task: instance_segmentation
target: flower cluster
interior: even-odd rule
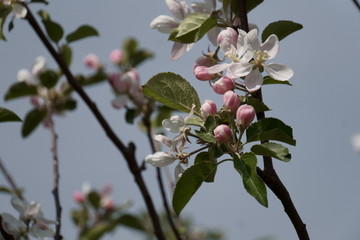
[[[29,235],[38,239],[41,239],[53,237],[55,234],[54,230],[47,225],[50,224],[56,224],[56,222],[45,218],[41,208],[40,204],[36,202],[29,202],[20,199],[16,197],[12,197],[11,202],[12,206],[19,212],[19,219],[7,213],[2,213],[1,216],[2,220],[1,224],[6,233],[12,236],[16,239],[23,237],[27,239]]]
[[[25,1],[23,0],[0,0],[0,7],[1,5],[1,4],[6,7],[11,7],[15,17],[18,18],[25,18],[27,14],[27,10],[23,4],[21,3]]]

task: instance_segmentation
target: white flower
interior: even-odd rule
[[[151,29],[157,29],[159,32],[169,34],[174,28],[178,27],[181,21],[189,14],[189,10],[188,6],[185,1],[167,0],[165,1],[170,11],[174,17],[167,16],[163,15],[156,17],[150,24]],[[181,57],[185,52],[190,50],[193,44],[185,44],[178,42],[174,42],[173,47],[171,53],[171,60],[175,60]]]
[[[27,10],[24,5],[23,5],[19,3],[13,3],[12,5],[12,9],[14,14],[16,18],[25,18],[27,14]]]
[[[164,152],[156,152],[153,154],[148,155],[145,159],[145,162],[150,164],[155,167],[163,167],[167,166],[171,164],[176,160],[177,160],[177,157],[171,154]]]
[[[355,150],[355,151],[360,152],[360,134],[357,134],[353,136],[352,139],[352,143]]]
[[[6,213],[2,213],[1,215],[2,219],[2,226],[8,234],[18,237],[24,233],[26,233],[26,226],[24,222],[20,221],[10,214]]]
[[[292,70],[285,65],[277,63],[272,63],[266,64],[265,61],[275,58],[279,50],[279,41],[277,36],[273,34],[268,37],[264,43],[260,45],[258,37],[258,33],[257,29],[253,29],[246,35],[247,43],[250,47],[249,52],[253,52],[253,61],[249,62],[253,65],[253,69],[245,78],[244,84],[249,91],[252,92],[258,90],[263,82],[263,78],[261,73],[264,69],[270,76],[276,80],[285,81],[289,80],[294,74]]]
[[[35,76],[37,76],[41,74],[46,68],[46,61],[45,57],[41,56],[40,56],[35,59],[35,62],[32,68],[32,74]]]
[[[20,82],[24,82],[29,83],[31,80],[31,76],[30,72],[26,69],[22,69],[18,71],[17,76],[17,80]]]

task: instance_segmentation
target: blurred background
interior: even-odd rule
[[[257,24],[261,32],[269,22],[280,20],[291,20],[303,24],[304,29],[281,41],[280,52],[275,60],[292,68],[296,75],[290,80],[293,86],[263,86],[264,100],[272,110],[266,114],[281,119],[293,128],[297,146],[290,148],[292,159],[289,163],[275,161],[275,168],[289,191],[312,239],[343,240],[360,240],[360,197],[359,178],[360,156],[354,149],[351,142],[353,135],[360,133],[359,72],[360,13],[351,0],[336,0],[300,1],[274,0],[266,1],[249,14],[249,22]],[[179,60],[170,61],[171,42],[167,42],[167,36],[149,28],[149,24],[157,15],[170,15],[164,0],[147,1],[115,0],[100,1],[86,0],[50,1],[48,6],[33,4],[32,9],[46,8],[53,20],[61,23],[67,33],[86,23],[97,28],[101,36],[73,43],[74,57],[71,68],[74,73],[91,73],[82,63],[83,57],[90,53],[97,54],[105,65],[112,66],[108,57],[111,50],[119,48],[126,37],[135,37],[141,46],[154,52],[156,57],[138,68],[143,84],[157,72],[170,71],[182,75],[198,90],[202,102],[210,98],[220,105],[222,100],[208,85],[195,79],[192,73],[193,61],[210,46],[206,38],[202,40]],[[113,186],[113,198],[117,204],[131,200],[133,204],[129,211],[135,213],[144,210],[144,203],[122,157],[114,147],[82,101],[75,95],[79,99],[77,111],[55,118],[55,126],[59,136],[58,144],[61,176],[60,190],[63,209],[63,233],[66,239],[76,239],[76,232],[69,216],[70,210],[77,207],[72,198],[73,191],[80,190],[85,180],[98,189],[110,182]],[[240,177],[230,164],[221,164],[215,183],[203,185],[186,207],[182,214],[193,219],[197,228],[221,229],[228,240],[244,239],[255,240],[265,239],[282,240],[297,239],[296,233],[277,198],[269,191],[269,208],[264,208],[244,191]],[[51,140],[49,132],[41,126],[27,139],[21,139],[21,123],[2,123],[0,127],[0,156],[15,179],[18,185],[26,189],[26,199],[40,202],[47,218],[55,219],[52,191],[52,157],[50,151]],[[9,33],[5,31],[7,42],[0,42],[0,106],[10,109],[23,118],[31,106],[27,99],[4,102],[3,97],[10,85],[15,82],[18,70],[22,68],[30,69],[36,56],[45,56],[48,60],[48,65],[55,68],[55,64],[26,21],[15,20],[15,29]],[[137,156],[140,161],[151,152],[144,134],[124,122],[124,112],[112,108],[110,103],[113,97],[110,87],[106,84],[85,88],[124,142],[135,141],[138,145]],[[156,182],[154,168],[148,167],[145,178],[158,209],[162,207]],[[144,239],[138,233],[119,228],[115,236],[108,236],[104,239]],[[0,212],[8,212],[16,214],[10,205],[8,196],[0,195]],[[6,183],[1,175],[0,184]]]

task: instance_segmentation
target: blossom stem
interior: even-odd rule
[[[55,130],[54,122],[52,116],[52,108],[51,106],[48,112],[47,121],[51,135],[52,141],[51,146],[52,144],[51,149],[53,160],[53,188],[52,193],[54,197],[55,204],[56,218],[56,229],[54,238],[55,240],[59,240],[63,239],[63,238],[61,234],[61,219],[62,209],[60,201],[59,188],[60,173],[59,168],[58,152],[57,143],[58,136]]]
[[[14,180],[7,169],[6,168],[0,157],[0,169],[1,171],[8,183],[11,187],[15,195],[21,199],[21,200],[25,200],[24,199],[20,190],[17,186]]]
[[[299,240],[308,240],[310,239],[305,225],[300,217],[288,191],[278,176],[273,166],[272,158],[267,156],[263,156],[264,169],[257,168],[257,173],[264,182],[273,192],[279,199],[283,205],[284,209],[291,221],[297,233]],[[239,0],[239,15],[241,22],[241,29],[247,32],[249,31],[246,6],[246,0]],[[263,102],[261,88],[253,95],[261,102]],[[265,119],[265,112],[257,112],[256,115],[258,120]],[[261,141],[262,144],[266,141]]]
[[[57,63],[67,79],[69,83],[79,95],[91,111],[109,138],[124,157],[130,171],[134,177],[134,179],[141,193],[145,203],[153,224],[154,229],[154,233],[159,240],[164,240],[166,239],[161,226],[159,218],[156,212],[155,207],[142,175],[141,170],[137,162],[135,155],[135,145],[131,141],[126,147],[124,144],[117,136],[95,104],[90,98],[77,81],[59,53],[56,52],[56,51],[47,38],[28,7],[24,2],[24,5],[28,11],[25,18],[29,23],[54,59]]]

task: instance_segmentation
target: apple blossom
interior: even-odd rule
[[[17,75],[17,79],[19,82],[23,82],[30,83],[31,77],[31,76],[30,72],[26,69],[22,69],[18,71]]]
[[[225,77],[221,77],[220,79],[213,83],[211,85],[213,89],[217,94],[221,94],[221,95],[230,90],[234,89],[235,85],[233,80],[229,78],[224,76]]]
[[[256,113],[254,108],[250,105],[244,104],[245,105],[241,105],[237,110],[236,115],[236,120],[237,124],[243,127],[243,128],[247,128],[251,123],[254,119]]]
[[[221,124],[214,129],[214,133],[215,139],[219,142],[223,143],[224,142],[228,142],[231,138],[233,133],[231,129],[228,125],[222,124]]]
[[[234,92],[230,90],[223,95],[223,105],[226,110],[230,110],[232,112],[236,112],[236,111],[240,105],[240,100],[237,94]]]
[[[115,49],[112,51],[111,52],[109,57],[112,63],[117,64],[121,63],[121,62],[123,59],[123,53],[121,49]]]
[[[27,14],[27,10],[24,5],[23,5],[19,3],[16,2],[12,4],[12,10],[16,18],[25,18]]]
[[[201,117],[202,115],[203,119],[206,119],[209,115],[213,116],[217,114],[217,110],[216,105],[212,100],[205,100],[203,105],[202,105],[200,109],[201,113]]]
[[[42,56],[40,56],[36,58],[32,68],[32,75],[37,76],[41,74],[46,68],[46,59]]]
[[[93,70],[98,70],[101,66],[100,61],[97,55],[96,55],[92,53],[87,55],[86,55],[83,60],[84,64],[89,68]]]
[[[238,33],[232,28],[231,27],[227,27],[227,28],[223,30],[218,34],[217,39],[217,43],[220,47],[220,44],[223,44],[224,47],[226,45],[230,50],[231,46],[236,46],[238,37]]]
[[[86,197],[84,193],[79,191],[77,191],[73,193],[73,197],[74,201],[80,204],[81,204],[85,203],[86,199]]]
[[[155,152],[154,154],[150,154],[145,158],[145,162],[150,164],[155,167],[163,167],[167,166],[171,164],[178,158],[173,155],[165,152]]]

